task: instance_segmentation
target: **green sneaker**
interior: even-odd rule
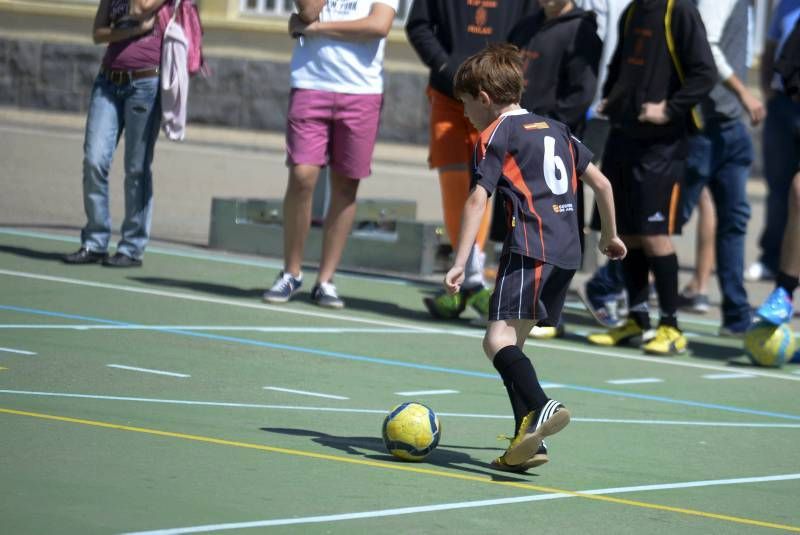
[[[466,304],[470,306],[484,319],[488,318],[489,311],[491,300],[492,292],[489,288],[483,287],[480,289],[470,293],[466,300]]]
[[[461,291],[452,295],[446,292],[444,292],[434,297],[427,296],[423,299],[423,303],[431,315],[436,318],[443,319],[453,319],[458,318],[465,309],[467,304],[467,300]]]

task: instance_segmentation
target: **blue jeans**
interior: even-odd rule
[[[717,277],[722,295],[723,326],[735,331],[742,331],[751,323],[751,311],[743,281],[745,237],[750,216],[750,206],[747,199],[746,184],[753,159],[753,145],[745,125],[739,119],[722,123],[708,121],[703,132],[690,138],[686,172],[680,210],[682,221],[688,220],[697,204],[703,187],[708,186],[717,211],[716,246]]]
[[[763,130],[763,146],[764,172],[768,187],[767,204],[765,214],[765,226],[759,242],[761,253],[760,261],[774,272],[778,272],[782,240],[788,216],[788,205],[787,201],[793,176],[797,173],[800,162],[800,103],[794,102],[784,94],[778,93],[767,102],[767,115]]]
[[[152,164],[154,148],[159,131],[161,116],[159,93],[159,81],[157,77],[138,79],[118,86],[99,74],[94,83],[89,104],[84,143],[83,178],[84,206],[87,222],[81,233],[82,246],[91,251],[107,251],[111,230],[108,176],[114,152],[123,131],[125,138],[124,173],[125,214],[121,228],[121,238],[116,251],[134,258],[141,258],[149,238],[152,213]]]
[[[604,301],[616,299],[619,294],[626,289],[625,284],[623,265],[622,261],[609,261],[604,265],[599,267],[592,276],[586,283],[586,288],[588,296],[593,302],[594,306],[602,306]]]

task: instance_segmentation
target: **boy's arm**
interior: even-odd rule
[[[436,2],[432,0],[414,0],[406,23],[405,30],[408,40],[423,63],[434,72],[441,72],[448,68],[449,54],[442,45],[434,32],[434,26],[445,23],[440,18],[436,10]]]
[[[598,70],[602,48],[602,43],[596,33],[596,25],[586,21],[581,23],[575,35],[571,51],[566,54],[560,84],[562,88],[557,98],[554,118],[574,128],[582,121],[595,96],[597,84]]]
[[[594,164],[590,163],[580,179],[593,190],[601,221],[601,236],[598,247],[602,253],[612,259],[621,259],[626,256],[627,250],[624,244],[617,234],[614,203],[612,189],[610,182]]]
[[[699,13],[695,7],[686,2],[682,5],[676,6],[672,26],[677,55],[682,67],[684,76],[680,89],[671,96],[666,103],[666,115],[671,121],[684,116],[709,93],[716,83],[718,76],[704,26]]]
[[[464,279],[464,270],[467,260],[475,242],[488,200],[488,192],[482,186],[476,185],[472,190],[465,204],[462,220],[461,231],[453,265],[446,275],[444,281],[444,285],[447,291],[452,294],[458,292]]]
[[[387,4],[381,2],[377,2],[372,5],[369,15],[359,19],[343,21],[331,21],[325,22],[315,21],[310,24],[303,23],[299,16],[292,16],[290,20],[290,33],[294,36],[304,35],[309,36],[324,36],[347,41],[367,41],[386,37],[391,29],[395,15],[395,10]]]
[[[304,23],[309,24],[313,22],[319,18],[320,13],[326,2],[326,0],[294,0],[294,2],[298,12],[298,16]]]
[[[723,84],[734,93],[748,114],[752,125],[756,125],[764,119],[766,113],[763,105],[746,87],[730,65],[721,48],[721,40],[724,28],[733,11],[737,0],[700,0],[697,6],[701,17],[705,25],[708,40],[716,67]]]

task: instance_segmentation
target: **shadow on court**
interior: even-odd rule
[[[201,281],[159,277],[127,277],[131,280],[151,285],[190,290],[224,297],[237,298],[246,298],[260,301],[263,293],[268,289],[267,285],[256,288],[242,288],[234,286]],[[405,308],[391,302],[374,300],[342,293],[341,297],[345,300],[347,310],[357,310],[398,318],[420,321],[431,320],[430,315],[424,311]],[[301,291],[292,298],[292,302],[311,302],[310,289],[306,291]]]
[[[0,253],[7,253],[22,257],[38,260],[55,261],[60,261],[66,253],[64,252],[59,252],[45,251],[23,247],[4,245],[0,245]]]
[[[264,427],[259,429],[266,432],[303,437],[310,437],[312,441],[325,447],[335,449],[347,454],[377,461],[410,464],[387,453],[386,448],[381,438],[361,436],[338,436],[305,429],[275,428]],[[528,480],[518,477],[496,472],[488,462],[480,461],[465,453],[455,450],[468,449],[488,450],[493,453],[487,453],[487,458],[492,457],[501,452],[496,448],[484,448],[466,447],[440,444],[421,464],[410,463],[417,466],[429,465],[491,477],[495,481],[524,482]],[[531,476],[536,474],[528,473],[519,475]],[[363,453],[367,451],[373,453]]]
[[[722,361],[727,361],[733,358],[745,356],[743,347],[738,347],[711,343],[699,341],[695,339],[691,339],[688,346],[692,357],[702,359]]]
[[[224,297],[239,298],[259,299],[266,288],[243,288],[210,282],[159,277],[128,277],[130,280],[140,282],[145,284],[190,290]]]

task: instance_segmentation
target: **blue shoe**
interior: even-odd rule
[[[298,279],[289,274],[281,271],[270,289],[263,293],[262,300],[268,303],[285,303],[289,301],[294,294],[298,291],[302,284],[302,273]]]
[[[775,325],[780,325],[791,320],[793,312],[792,301],[785,289],[777,286],[757,310],[756,315],[762,319]]]

